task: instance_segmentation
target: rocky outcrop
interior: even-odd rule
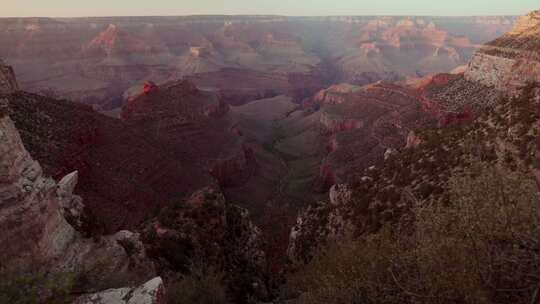
[[[357,91],[361,88],[358,86],[347,84],[342,84],[334,85],[326,89],[320,91],[314,96],[313,101],[321,106],[324,105],[340,104],[345,102],[348,95]]]
[[[320,185],[324,191],[334,184],[346,181],[351,174],[361,168],[365,168],[369,163],[383,159],[385,152],[389,149],[397,150],[407,145],[406,139],[410,131],[417,128],[424,128],[434,123],[434,116],[423,107],[424,101],[418,90],[385,82],[380,82],[360,87],[346,85],[334,86],[317,94],[314,99],[321,106],[320,115],[321,134],[329,136],[327,149],[329,153],[321,167],[320,174]]]
[[[465,74],[466,80],[475,81],[487,86],[493,87],[502,92],[514,93],[524,87],[527,83],[535,81],[540,81],[540,61],[532,58],[523,57],[519,58],[507,58],[488,54],[490,50],[495,49],[492,47],[486,47],[483,52],[479,52],[474,55]]]
[[[18,83],[17,83],[13,69],[9,66],[5,65],[3,61],[0,58],[0,95],[10,94],[18,90]]]
[[[140,286],[131,288],[130,287],[115,289],[111,289],[96,293],[82,296],[75,300],[72,304],[165,304],[165,290],[163,282],[159,276],[153,279]]]
[[[404,148],[414,148],[421,144],[423,141],[422,139],[415,131],[411,130],[407,136],[406,143],[406,147]]]
[[[494,106],[501,97],[501,93],[494,89],[480,83],[468,80],[461,74],[438,74],[424,78],[418,86],[413,85],[419,92],[421,96],[424,109],[432,115],[438,118],[441,123],[446,124],[459,116],[470,116],[471,112],[481,111]]]
[[[311,205],[298,216],[296,223],[291,229],[289,237],[289,242],[287,250],[287,255],[290,260],[297,261],[303,261],[308,260],[313,249],[324,245],[327,240],[341,237],[348,232],[352,232],[354,227],[351,222],[345,208],[353,199],[353,192],[348,184],[336,184],[331,187],[327,201],[320,201]]]
[[[200,91],[191,81],[179,81],[166,84],[159,87],[152,82],[146,81],[142,91],[137,97],[131,98],[127,104],[123,107],[121,114],[122,120],[131,125],[144,126],[144,128],[168,140],[182,139],[184,134],[183,129],[188,129],[185,135],[189,135],[191,129],[194,136],[189,139],[196,139],[197,131],[192,129],[202,128],[210,119],[218,119],[224,116],[229,110],[229,106],[222,101],[216,94]]]
[[[329,112],[323,111],[320,116],[320,122],[323,127],[323,132],[329,134],[335,134],[340,132],[352,130],[361,128],[364,126],[364,122],[362,120],[358,120],[353,118],[348,118],[338,115],[332,115],[334,114]]]
[[[540,52],[538,51],[540,46],[540,11],[534,11],[527,15],[520,18],[511,31],[499,38],[489,43],[473,56],[464,77],[468,80],[477,82],[512,95],[524,87],[531,82],[540,82]]]
[[[410,207],[418,203],[429,202],[443,205],[449,202],[449,195],[446,191],[451,183],[451,176],[457,172],[459,174],[480,165],[484,166],[508,168],[522,172],[529,172],[531,176],[539,177],[540,167],[539,142],[535,140],[540,134],[540,87],[528,86],[519,98],[501,98],[497,104],[485,109],[483,113],[462,124],[456,124],[451,127],[444,125],[435,126],[410,132],[408,139],[408,148],[390,156],[385,160],[362,170],[357,170],[355,175],[348,180],[350,194],[346,191],[341,195],[341,186],[334,186],[330,193],[330,199],[312,204],[300,216],[291,234],[290,254],[294,258],[309,258],[311,250],[330,239],[353,235],[365,235],[378,230],[386,224],[408,214]]]
[[[128,283],[137,282],[155,274],[153,263],[146,258],[145,251],[138,234],[127,231],[122,231],[110,236],[101,237],[97,240],[84,238],[82,233],[78,231],[82,225],[83,204],[81,198],[73,193],[79,176],[76,171],[65,176],[57,183],[52,179],[45,176],[39,163],[33,159],[25,148],[18,132],[4,108],[5,100],[0,100],[0,108],[5,111],[0,118],[0,225],[2,233],[0,235],[0,257],[4,262],[16,258],[29,258],[50,268],[52,273],[66,271],[78,274],[84,272],[85,282],[78,282],[80,290],[91,290],[99,286],[105,287],[110,282],[109,277],[123,276],[121,282]]]
[[[82,230],[83,222],[83,211],[84,207],[83,202],[81,197],[72,195],[78,182],[78,171],[75,171],[62,178],[58,184],[57,194],[60,199],[63,215],[70,224],[78,230]]]
[[[219,93],[224,101],[229,104],[237,106],[245,104],[250,101],[273,97],[283,94],[293,94],[295,88],[300,90],[309,86],[310,81],[302,81],[293,86],[293,82],[286,73],[273,73],[261,71],[249,70],[245,70],[237,68],[225,68],[218,71],[203,72],[192,75],[186,76],[187,79],[201,88],[206,88]]]
[[[243,290],[243,294],[265,294],[264,273],[266,258],[263,248],[263,242],[261,232],[250,220],[248,211],[226,201],[224,195],[219,191],[212,188],[206,188],[195,192],[189,197],[161,211],[159,216],[146,226],[143,239],[150,257],[154,258],[161,270],[172,270],[182,272],[187,271],[192,262],[203,261],[205,265],[223,273],[231,291]]]
[[[77,233],[73,227],[69,225],[63,216],[62,205],[78,200],[68,188],[64,187],[61,191],[61,197],[57,191],[58,187],[54,181],[44,176],[41,167],[38,162],[34,161],[26,150],[14,125],[9,116],[3,116],[0,120],[0,224],[2,228],[2,233],[0,241],[0,255],[4,258],[12,257],[22,252],[30,252],[45,260],[50,260],[60,257],[71,243],[76,239]],[[81,212],[75,207],[73,213]]]
[[[254,162],[252,150],[243,144],[242,138],[230,130],[235,122],[228,116],[230,108],[221,97],[213,93],[200,90],[190,81],[184,80],[163,85],[159,87],[154,86],[150,91],[141,93],[138,97],[132,99],[124,106],[121,116],[126,123],[145,132],[149,132],[168,144],[170,149],[183,156],[189,155],[192,161],[197,162],[209,172],[221,186],[239,185],[249,176],[249,168]]]
[[[65,176],[74,171],[78,172],[77,193],[84,199],[90,220],[86,221],[85,231],[96,233],[112,233],[124,229],[132,229],[148,218],[161,207],[177,198],[187,195],[200,188],[214,183],[207,168],[187,156],[190,146],[178,147],[178,155],[174,155],[166,145],[147,130],[143,130],[126,125],[119,120],[107,117],[96,112],[87,106],[68,101],[56,100],[27,93],[19,92],[7,96],[9,114],[19,130],[24,145],[35,159],[39,161],[45,174],[59,181]],[[76,226],[76,221],[69,217],[69,222]]]

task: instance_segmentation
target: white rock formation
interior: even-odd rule
[[[165,304],[164,291],[164,287],[162,279],[159,276],[142,285],[134,288],[127,288],[111,289],[96,293],[82,296],[73,302],[73,304]]]

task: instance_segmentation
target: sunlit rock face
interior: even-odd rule
[[[480,83],[487,86],[496,88],[497,90],[512,94],[518,91],[529,82],[540,82],[540,11],[534,11],[520,18],[511,31],[499,38],[489,43],[474,55],[465,73],[466,79]]]

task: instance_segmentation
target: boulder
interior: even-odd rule
[[[92,294],[82,296],[75,300],[72,304],[165,304],[165,298],[164,296],[165,292],[163,281],[159,276],[153,279],[140,286],[131,288],[131,287],[112,289],[107,290]]]

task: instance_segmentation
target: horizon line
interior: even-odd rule
[[[279,17],[294,18],[305,17],[309,18],[332,17],[508,17],[523,16],[523,14],[484,14],[460,15],[420,14],[416,15],[412,14],[376,14],[354,15],[328,14],[330,15],[292,15],[270,14],[191,14],[181,15],[183,14],[171,15],[152,14],[148,15],[91,15],[69,16],[0,16],[0,19],[14,19],[16,18],[21,19],[28,18],[26,19],[39,18],[62,19],[102,18],[118,18],[141,17]]]

